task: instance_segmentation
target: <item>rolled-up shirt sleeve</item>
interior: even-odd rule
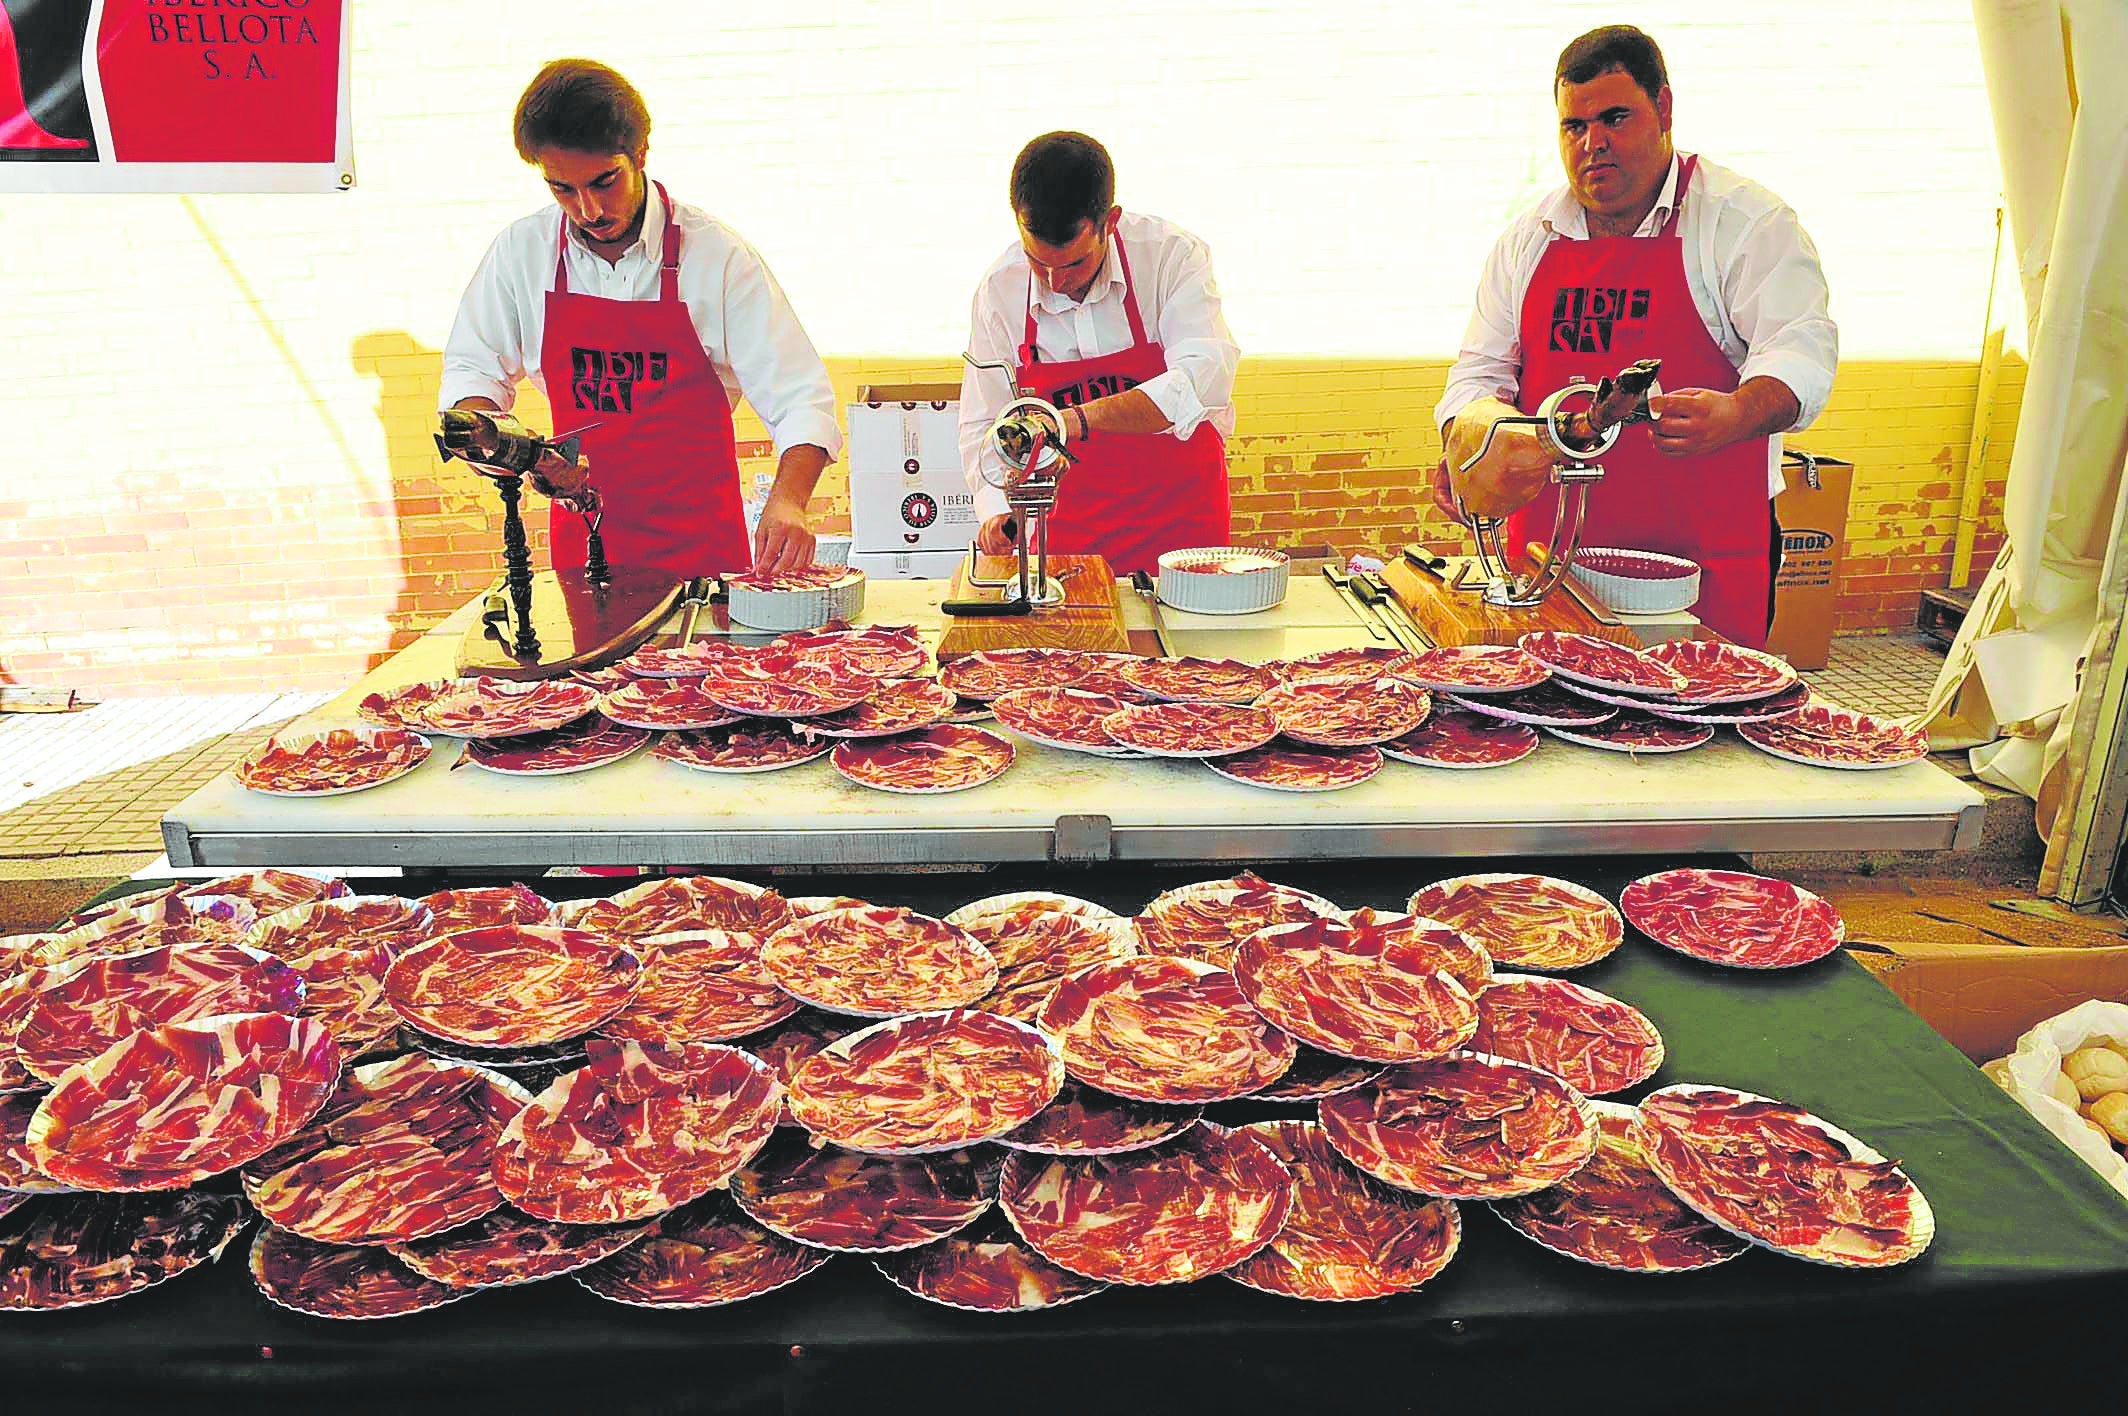
[[[984,479],[981,473],[982,459],[990,455],[986,432],[1004,408],[1011,391],[1012,378],[995,370],[980,370],[964,361],[958,417],[958,441],[964,477],[973,495],[979,520],[1005,514],[1010,509],[1002,491]],[[990,281],[986,280],[978,289],[972,302],[968,351],[975,359],[1011,361],[1015,353]]]
[[[745,398],[764,422],[779,456],[795,445],[819,446],[832,460],[842,451],[843,439],[836,416],[836,399],[829,373],[781,288],[759,255],[741,240],[734,243],[724,274],[722,326],[726,357]]]
[[[520,313],[524,306],[518,293],[511,288],[512,262],[503,255],[508,232],[492,242],[464,293],[445,344],[442,375],[439,390],[439,410],[450,408],[468,397],[485,397],[505,411],[514,407],[517,385],[526,375],[526,335]]]
[[[1511,227],[1496,240],[1484,265],[1459,353],[1448,374],[1444,392],[1435,409],[1435,425],[1442,429],[1464,408],[1482,398],[1497,396],[1512,402],[1518,394],[1521,371],[1519,329],[1520,307],[1528,278],[1520,271],[1523,241],[1519,227]]]
[[[1161,304],[1157,337],[1163,347],[1168,370],[1138,386],[1169,420],[1173,437],[1188,440],[1207,418],[1231,405],[1240,353],[1225,320],[1207,245],[1193,238],[1176,244],[1160,273]]]
[[[1778,379],[1796,396],[1801,411],[1787,432],[1807,428],[1822,412],[1831,392],[1838,361],[1838,331],[1829,313],[1829,293],[1818,252],[1792,209],[1781,205],[1765,213],[1736,244],[1734,256],[1722,274],[1723,303],[1731,325],[1749,350],[1739,370],[1740,381],[1762,376]]]

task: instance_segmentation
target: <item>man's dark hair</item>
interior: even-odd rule
[[[1009,196],[1016,216],[1031,234],[1047,245],[1062,246],[1074,239],[1082,220],[1100,224],[1114,203],[1114,170],[1108,151],[1096,140],[1079,132],[1057,131],[1033,139],[1021,150],[1012,167]]]
[[[1667,82],[1667,71],[1661,51],[1654,40],[1638,28],[1626,24],[1597,28],[1573,40],[1560,54],[1555,72],[1555,89],[1560,81],[1581,85],[1612,69],[1624,70],[1653,101]]]
[[[633,154],[648,143],[650,116],[640,93],[616,70],[592,60],[571,58],[552,61],[542,68],[521,96],[514,114],[514,140],[521,158],[531,163],[540,149],[555,148],[599,155],[618,153]]]

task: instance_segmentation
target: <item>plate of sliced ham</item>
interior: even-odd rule
[[[799,735],[786,725],[765,719],[750,719],[744,724],[727,728],[660,734],[652,754],[696,771],[745,774],[780,770],[819,758],[829,753],[832,744]]]
[[[603,1299],[633,1306],[666,1309],[693,1309],[718,1307],[771,1293],[803,1278],[830,1260],[832,1254],[797,1244],[770,1231],[741,1213],[725,1194],[711,1194],[667,1214],[657,1223],[654,1233],[611,1258],[577,1274],[575,1282]]]
[[[1010,742],[984,730],[964,725],[945,723],[920,731],[895,737],[837,743],[830,759],[836,771],[848,780],[868,788],[902,794],[939,794],[979,787],[1003,775],[1012,765],[1016,755]]]
[[[1734,1235],[1790,1256],[1833,1267],[1880,1268],[1907,1262],[1924,1253],[1935,1233],[1934,1215],[1923,1193],[1896,1163],[1834,1124],[1800,1108],[1753,1093],[1683,1083],[1662,1089],[1643,1099],[1630,1135],[1664,1185],[1696,1213]]]
[[[156,893],[140,903],[100,912],[56,935],[23,947],[17,966],[44,967],[90,955],[140,951],[154,948],[209,944],[242,944],[258,923],[258,913],[248,901],[237,897],[187,896]]]
[[[824,590],[860,577],[862,573],[842,565],[822,565],[814,564],[772,572],[752,570],[727,574],[723,578],[726,585],[762,592],[782,592]]]
[[[1479,1026],[1470,1043],[1473,1050],[1529,1064],[1557,1075],[1586,1096],[1622,1091],[1646,1081],[1661,1068],[1666,1047],[1653,1023],[1639,1010],[1618,999],[1564,979],[1499,973],[1477,997]]]
[[[1223,757],[1203,759],[1206,767],[1216,774],[1245,785],[1276,791],[1307,793],[1340,790],[1364,783],[1379,772],[1384,760],[1379,750],[1369,746],[1336,748],[1274,742],[1268,746]]]
[[[345,895],[291,906],[262,917],[244,940],[248,946],[284,959],[297,960],[326,948],[353,949],[386,946],[398,949],[420,942],[435,933],[433,912],[418,902],[397,897]]]
[[[1244,1126],[1237,1133],[1268,1147],[1294,1178],[1293,1202],[1285,1222],[1268,1246],[1224,1273],[1225,1278],[1265,1292],[1314,1301],[1360,1301],[1415,1290],[1439,1274],[1456,1254],[1461,1238],[1460,1216],[1453,1202],[1393,1188],[1353,1169],[1330,1145],[1319,1123],[1278,1119]]]
[[[989,1013],[955,1010],[888,1020],[835,1041],[798,1064],[791,1073],[790,1110],[817,1141],[868,1154],[904,1154],[959,1149],[1003,1134],[1035,1117],[1056,1097],[1065,1077],[1056,1042],[1028,1024]]]
[[[683,877],[657,877],[608,897],[573,900],[556,908],[556,922],[567,927],[586,929],[630,939],[687,931],[721,929],[766,936],[792,919],[789,903],[773,889],[722,877],[699,875]]]
[[[1421,889],[1406,904],[1412,914],[1430,917],[1451,926],[1481,945],[1496,964],[1521,969],[1560,971],[1592,965],[1618,948],[1624,938],[1624,922],[1617,909],[1599,893],[1567,880],[1534,874],[1490,872],[1448,878]]]
[[[1048,907],[1039,895],[1008,908],[965,916],[964,928],[990,951],[999,968],[997,985],[977,1005],[984,1011],[1034,1024],[1065,976],[1091,964],[1131,957],[1137,952],[1136,931],[1131,922],[1107,913],[1089,915]]]
[[[1551,674],[1545,665],[1520,648],[1501,645],[1440,646],[1415,654],[1410,664],[1398,672],[1400,678],[1430,690],[1468,694],[1509,693],[1529,689],[1543,682]]]
[[[1537,631],[1520,636],[1518,647],[1562,678],[1603,689],[1654,695],[1673,695],[1685,689],[1689,680],[1682,673],[1650,657],[1646,652],[1594,636],[1558,631]]]
[[[468,678],[451,681],[448,688],[427,699],[405,699],[395,705],[400,717],[413,727],[446,735],[472,739],[527,735],[559,728],[591,713],[597,706],[598,694],[587,685],[561,680],[519,682],[490,678]]]
[[[942,664],[938,681],[961,698],[988,702],[1005,693],[1019,689],[1071,686],[1107,664],[1103,657],[1067,650],[1033,648],[974,652]]]
[[[1644,876],[1628,885],[1620,898],[1625,918],[1657,944],[1702,961],[1740,968],[1777,969],[1809,964],[1835,951],[1844,940],[1844,922],[1833,906],[1817,895],[1785,881],[1743,872],[1686,868]]]
[[[501,886],[445,889],[423,897],[417,902],[431,912],[433,933],[439,935],[473,928],[509,924],[541,924],[552,920],[554,904],[522,883]]]
[[[1144,754],[1167,757],[1215,757],[1250,751],[1267,745],[1278,736],[1278,722],[1269,710],[1257,707],[1208,702],[1186,701],[1127,706],[1103,719],[1103,727],[1117,744]]]
[[[1561,739],[1581,746],[1636,755],[1672,754],[1703,746],[1714,738],[1714,728],[1711,724],[1679,721],[1657,716],[1635,709],[1623,709],[1598,725],[1582,727],[1546,727],[1546,731]]]
[[[421,709],[443,697],[464,692],[476,679],[437,679],[406,684],[388,690],[374,691],[364,696],[357,704],[357,714],[362,720],[379,726],[410,729],[421,727],[418,716]]]
[[[1327,918],[1266,929],[1239,946],[1233,975],[1250,1005],[1278,1028],[1320,1050],[1366,1063],[1406,1063],[1442,1056],[1469,1041],[1479,1024],[1479,1010],[1470,988],[1442,966],[1440,950],[1426,937],[1434,922],[1405,915],[1360,923]]]
[[[1108,1285],[1071,1272],[1048,1261],[1014,1231],[1003,1217],[993,1213],[973,1228],[924,1247],[874,1259],[874,1267],[895,1286],[919,1298],[948,1307],[979,1313],[1036,1312],[1074,1302],[1103,1291]]]
[[[573,670],[568,675],[568,680],[591,688],[602,696],[615,691],[631,683],[640,681],[652,676],[638,673],[616,662],[602,668]]]
[[[1680,700],[1698,705],[1726,705],[1766,698],[1795,686],[1799,680],[1795,668],[1774,655],[1720,640],[1672,640],[1648,649],[1648,657],[1682,675],[1687,683],[1674,694]]]
[[[0,1216],[0,1311],[51,1311],[75,1308],[125,1298],[218,1258],[252,1217],[240,1197],[233,1194],[185,1190],[154,1194],[78,1194],[43,1199]]]
[[[607,1258],[643,1240],[657,1229],[657,1221],[615,1225],[570,1225],[536,1219],[504,1205],[467,1224],[418,1241],[387,1245],[388,1253],[420,1276],[459,1289],[513,1286],[574,1272]]]
[[[233,770],[238,782],[249,790],[275,796],[318,797],[346,794],[378,787],[406,775],[426,761],[432,750],[428,739],[418,733],[396,728],[358,726],[279,734],[246,755]]]
[[[1010,690],[990,701],[999,725],[1041,745],[1108,756],[1134,756],[1133,750],[1118,745],[1106,730],[1105,719],[1130,705],[1123,699],[1108,693],[1091,692],[1078,688],[1039,688]]]
[[[989,1148],[897,1156],[863,1155],[831,1147],[817,1148],[799,1132],[785,1132],[731,1179],[730,1194],[739,1208],[758,1223],[804,1246],[843,1252],[886,1253],[930,1244],[977,1221],[995,1203],[1001,1157]]]
[[[1465,710],[1434,712],[1421,727],[1380,747],[1385,756],[1423,766],[1464,770],[1501,767],[1520,761],[1536,750],[1540,738],[1536,730],[1526,725],[1484,717]]]
[[[12,1038],[20,1063],[48,1083],[140,1030],[223,1014],[296,1012],[303,996],[302,976],[285,961],[245,946],[217,942],[161,946],[123,954],[99,954],[78,960],[63,979],[49,982],[30,1002]]]
[[[180,1188],[246,1164],[293,1135],[326,1103],[340,1079],[341,1052],[321,1023],[279,1013],[253,1013],[200,1019],[133,1032],[90,1061],[67,1071],[41,1100],[24,1137],[36,1170],[59,1183],[100,1190],[160,1190]]]
[[[775,718],[802,718],[840,712],[868,699],[880,685],[877,679],[805,659],[772,646],[733,653],[715,663],[702,678],[703,692],[718,704],[745,715]]]
[[[1599,1124],[1598,1149],[1587,1165],[1559,1184],[1529,1196],[1495,1202],[1492,1208],[1510,1227],[1546,1249],[1580,1261],[1621,1272],[1657,1274],[1696,1271],[1748,1253],[1752,1245],[1700,1217],[1677,1198],[1658,1177],[1631,1134],[1638,1111],[1616,1103],[1592,1102]]]
[[[245,1196],[272,1224],[323,1243],[369,1245],[407,1242],[443,1232],[481,1217],[504,1203],[493,1176],[498,1139],[508,1123],[532,1098],[516,1084],[476,1067],[438,1062],[415,1052],[348,1071],[328,1103],[295,1135],[243,1168]]]
[[[239,873],[167,888],[182,900],[203,897],[240,900],[250,905],[261,918],[301,904],[344,897],[354,892],[345,880],[323,878],[305,873],[278,869],[264,869]]]
[[[1341,917],[1343,913],[1333,902],[1308,892],[1271,882],[1249,871],[1229,878],[1196,882],[1166,891],[1148,903],[1134,921],[1142,949],[1149,954],[1191,958],[1229,969],[1239,944],[1265,927],[1326,917]]]
[[[1415,666],[1415,656],[1408,651],[1377,646],[1358,646],[1332,649],[1292,659],[1275,661],[1264,666],[1288,682],[1322,679],[1371,680],[1387,675],[1402,678]]]
[[[999,970],[993,958],[965,929],[900,907],[870,906],[829,911],[792,922],[763,943],[762,961],[780,987],[802,1001],[833,1011],[878,1018],[972,1005],[994,988]]]
[[[73,1188],[43,1174],[37,1167],[27,1141],[28,1127],[42,1100],[44,1091],[27,1091],[0,1096],[0,1196],[62,1192]]]
[[[780,1126],[794,1127],[798,1124],[788,1110],[788,1086],[791,1073],[800,1062],[831,1042],[863,1025],[858,1019],[805,1009],[772,1028],[740,1040],[735,1045],[759,1057],[770,1066],[786,1090],[785,1102],[778,1120]]]
[[[387,943],[366,947],[322,947],[289,962],[304,982],[303,1000],[296,1015],[323,1023],[349,1059],[379,1049],[396,1040],[402,1022],[384,994],[384,977],[401,945]]]
[[[665,1212],[722,1186],[766,1144],[780,1113],[783,1092],[770,1066],[748,1052],[722,1045],[642,1043],[592,1039],[585,1066],[559,1077],[509,1122],[498,1143],[494,1178],[508,1202],[533,1217],[567,1223],[602,1224],[640,1220]]]
[[[641,980],[640,956],[606,933],[541,925],[502,925],[462,931],[433,939],[399,956],[386,974],[386,997],[407,1022],[436,1037],[478,1048],[523,1048],[555,1043],[588,1033],[619,1012],[634,997]]]
[[[1279,682],[1279,676],[1268,668],[1233,659],[1186,656],[1174,658],[1141,658],[1120,668],[1121,676],[1141,693],[1156,700],[1241,704],[1251,703]]]
[[[1194,1281],[1233,1267],[1268,1245],[1288,1218],[1295,1184],[1289,1171],[1263,1142],[1227,1128],[1202,1122],[1174,1141],[1152,1149],[1108,1156],[1057,1156],[1019,1151],[1008,1157],[999,1184],[999,1204],[1016,1231],[1049,1262],[1097,1281],[1133,1285],[1156,1285]]]
[[[802,661],[821,665],[833,672],[884,680],[919,678],[929,673],[931,659],[918,629],[912,625],[888,626],[872,625],[861,628],[831,627],[782,635],[775,646]]]
[[[1370,746],[1396,739],[1421,726],[1431,711],[1432,694],[1391,676],[1360,680],[1335,678],[1284,682],[1264,693],[1257,705],[1272,712],[1282,734],[1293,741],[1323,747],[1344,748]]]
[[[260,1293],[276,1305],[316,1317],[345,1320],[372,1320],[402,1316],[438,1307],[468,1296],[474,1289],[457,1288],[420,1276],[379,1247],[322,1244],[269,1225],[262,1227],[251,1249],[250,1271]]]
[[[1795,712],[1770,721],[1738,724],[1737,732],[1749,745],[1774,756],[1812,766],[1845,770],[1883,770],[1924,760],[1929,751],[1927,734],[1886,719],[1877,718],[1816,700]]]
[[[1616,708],[1564,690],[1556,682],[1548,681],[1533,688],[1510,693],[1493,695],[1451,693],[1444,695],[1449,702],[1468,712],[1509,722],[1544,727],[1588,728],[1605,722],[1616,715]]]
[[[1079,1081],[1125,1098],[1166,1104],[1198,1104],[1244,1096],[1274,1082],[1294,1060],[1295,1042],[1251,1008],[1230,972],[1191,959],[1135,958],[1086,968],[1066,978],[1043,1011],[1040,1028],[1061,1040],[1065,1067]]]
[[[1497,1199],[1532,1193],[1558,1183],[1587,1163],[1596,1145],[1596,1117],[1586,1098],[1555,1076],[1526,1065],[1470,1052],[1391,1070],[1372,1085],[1322,1101],[1319,1115],[1331,1145],[1357,1168],[1395,1187],[1452,1199]]]
[[[1812,691],[1807,683],[1797,682],[1789,688],[1768,696],[1740,703],[1710,706],[1685,702],[1661,702],[1650,700],[1641,706],[1650,714],[1679,721],[1735,725],[1772,722],[1795,714],[1811,702]]]
[[[603,1036],[651,1042],[724,1042],[746,1037],[785,1020],[797,1012],[801,1004],[778,987],[762,962],[758,936],[722,930],[692,930],[641,937],[644,965],[644,982],[634,998],[599,1030]]]
[[[651,740],[652,734],[644,729],[620,726],[593,712],[561,728],[515,736],[469,740],[460,761],[491,772],[528,776],[556,776],[591,770],[626,758]]]
[[[722,707],[706,694],[699,680],[647,678],[634,680],[617,689],[600,694],[597,705],[599,712],[610,722],[624,726],[655,730],[705,729],[726,726],[745,720],[743,715]]]
[[[665,648],[642,648],[620,661],[615,667],[636,678],[665,680],[676,679],[697,681],[726,659],[747,652],[743,647],[726,640],[701,639],[684,646]]]
[[[1202,1116],[1203,1107],[1159,1105],[1113,1096],[1066,1078],[1055,1099],[1032,1119],[995,1139],[1010,1149],[1062,1155],[1105,1155],[1140,1150],[1170,1141],[1192,1127]]]
[[[869,699],[840,712],[799,720],[797,729],[802,735],[849,739],[879,738],[923,730],[948,721],[956,711],[958,698],[929,677],[885,680]]]

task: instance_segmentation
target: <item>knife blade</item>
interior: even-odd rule
[[[1584,588],[1573,575],[1570,568],[1558,581],[1599,626],[1621,627],[1623,623],[1617,616]],[[1527,544],[1526,550],[1534,564],[1541,570],[1549,563],[1549,554],[1545,545],[1532,541]]]
[[[1154,633],[1163,656],[1171,656],[1172,652],[1165,631],[1161,603],[1158,596],[1156,583],[1148,572],[1138,570],[1131,573],[1130,578],[1132,585],[1146,602]]]
[[[1330,583],[1351,612],[1372,637],[1379,640],[1386,637],[1385,626],[1380,626],[1370,614],[1352,587],[1352,578],[1340,567],[1333,565],[1325,565],[1322,570],[1323,577]]]
[[[1395,641],[1408,651],[1418,653],[1428,647],[1417,633],[1387,584],[1377,573],[1354,576],[1355,592],[1362,595],[1390,632]]]

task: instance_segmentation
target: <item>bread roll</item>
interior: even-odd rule
[[[2083,1100],[2092,1101],[2109,1094],[2128,1092],[2128,1058],[2102,1045],[2082,1048],[2068,1054],[2062,1063],[2062,1071],[2075,1086]]]
[[[2082,1105],[2082,1096],[2075,1084],[2062,1071],[2056,1071],[2050,1084],[2052,1097],[2074,1110],[2080,1110]]]
[[[2115,1092],[2109,1094],[2093,1102],[2089,1119],[2101,1127],[2113,1143],[2128,1144],[2128,1093]]]

